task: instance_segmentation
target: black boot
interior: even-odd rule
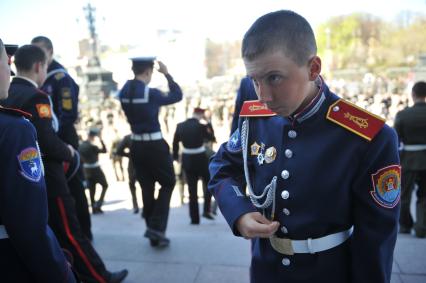
[[[123,270],[116,272],[111,272],[110,274],[110,278],[108,282],[109,283],[119,283],[123,281],[127,276],[128,275],[128,271],[127,269],[123,269]]]

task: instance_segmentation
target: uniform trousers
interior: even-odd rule
[[[418,236],[426,236],[426,170],[418,171],[405,169],[402,166],[401,183],[402,190],[401,195],[401,202],[400,223],[401,227],[406,228],[411,228],[414,226],[415,231]],[[410,212],[410,207],[412,194],[414,187],[415,182],[418,184],[417,196],[416,211],[416,223],[414,224],[412,216]]]
[[[189,211],[192,224],[193,223],[200,223],[198,197],[198,181],[201,177],[203,185],[204,202],[203,213],[206,214],[210,214],[211,194],[207,189],[207,184],[209,180],[208,160],[206,153],[200,153],[198,154],[182,154],[182,166],[185,173],[186,178],[188,186],[189,196]]]
[[[71,252],[73,256],[75,269],[82,281],[86,283],[103,283],[108,282],[111,275],[106,269],[104,264],[89,240],[82,231],[77,215],[75,206],[75,202],[69,191],[61,163],[51,161],[45,162],[46,173],[45,177],[48,196],[49,225],[57,238],[60,245],[64,248]]]
[[[176,181],[173,167],[173,163],[168,144],[164,139],[153,141],[132,141],[130,152],[133,163],[136,177],[142,189],[143,207],[143,216],[146,222],[147,228],[161,232],[165,232],[167,225],[169,210],[171,196]],[[155,199],[155,183],[157,182],[161,185],[157,199]]]
[[[128,182],[130,191],[131,193],[133,206],[135,210],[136,208],[137,210],[138,206],[136,191],[136,176],[134,167],[131,159],[129,157],[128,166]]]
[[[70,195],[58,196],[54,199],[50,198],[48,199],[49,209],[49,225],[54,232],[61,246],[72,253],[74,261],[74,266],[80,278],[84,282],[88,282],[104,283],[108,282],[110,275],[105,266],[102,260],[90,242],[81,229],[80,225],[76,216],[74,198]]]
[[[80,224],[82,230],[88,239],[92,240],[93,236],[91,230],[91,220],[90,215],[87,198],[85,193],[85,189],[83,183],[84,177],[82,168],[80,168],[77,173],[77,174],[72,177],[68,182],[69,189],[71,194],[74,199],[75,203],[76,215]]]
[[[87,198],[85,193],[85,189],[83,184],[84,176],[83,171],[80,166],[78,171],[68,182],[70,192],[73,197],[75,201],[75,206],[77,217],[80,223],[83,232],[90,240],[93,238],[91,230],[91,222],[90,215]],[[57,135],[66,143],[71,145],[74,149],[78,150],[79,142],[78,135],[75,128],[73,124],[68,125],[62,125]]]
[[[100,167],[97,167],[93,168],[84,168],[84,172],[86,179],[87,183],[87,187],[89,188],[92,208],[96,206],[97,202],[95,199],[96,188],[96,184],[100,184],[102,186],[102,190],[101,195],[98,201],[99,201],[99,206],[102,205],[108,186],[105,175]]]

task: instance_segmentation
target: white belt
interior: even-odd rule
[[[150,141],[161,140],[163,137],[161,132],[160,131],[158,132],[149,133],[137,134],[132,134],[131,136],[131,140],[138,141]]]
[[[406,151],[419,151],[426,150],[426,145],[424,144],[420,144],[416,145],[403,145],[403,150]]]
[[[206,150],[204,146],[200,146],[202,147],[194,148],[187,148],[183,147],[182,152],[182,153],[191,155],[192,154],[197,154],[205,152]]]
[[[287,255],[292,255],[296,253],[310,253],[312,254],[330,249],[335,247],[341,244],[347,240],[351,235],[353,231],[353,225],[350,229],[340,232],[332,234],[319,238],[314,239],[310,238],[306,240],[294,240],[272,236],[270,240],[272,247],[278,252]]]
[[[100,167],[99,163],[97,162],[93,163],[85,163],[83,164],[83,168],[89,169],[94,168]]]
[[[8,235],[4,225],[0,225],[0,239],[5,239],[9,238],[9,235]]]

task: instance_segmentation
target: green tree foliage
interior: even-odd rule
[[[241,41],[229,42],[215,42],[208,39],[206,43],[206,57],[207,77],[211,78],[215,76],[220,76],[225,75],[226,71],[234,66],[236,59],[240,58],[241,48]]]
[[[419,14],[404,14],[404,21],[398,21],[393,23],[389,23],[369,14],[363,13],[355,13],[353,14],[330,18],[328,21],[320,25],[316,33],[320,55],[324,57],[328,53],[327,59],[331,59],[331,69],[353,68],[366,67],[372,71],[384,68],[399,66],[412,66],[416,64],[419,55],[426,52],[426,16]]]

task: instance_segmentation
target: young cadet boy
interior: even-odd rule
[[[36,131],[32,124],[26,119],[32,116],[25,112],[0,106],[0,152],[1,164],[0,177],[2,181],[0,188],[0,282],[65,282],[77,282],[54,234],[48,226],[48,210],[43,165],[37,143]],[[14,55],[11,51],[16,51],[17,46],[10,46],[5,53],[5,46],[0,38],[0,100],[7,99],[10,82],[10,69],[8,65],[8,56]]]
[[[223,144],[210,163],[211,180],[209,186],[234,234],[252,239],[251,282],[263,283],[294,282],[360,283],[371,282],[390,282],[394,247],[396,242],[400,192],[400,170],[395,132],[385,124],[384,120],[342,99],[330,91],[320,76],[321,61],[317,54],[316,40],[309,23],[301,16],[291,11],[284,10],[267,14],[257,19],[244,36],[242,47],[242,54],[248,76],[252,79],[259,101],[245,101],[240,114],[239,125],[227,143]],[[241,190],[247,185],[248,197]]]
[[[9,90],[9,95],[7,99],[1,102],[3,106],[16,108],[27,112],[32,115],[31,121],[37,132],[39,145],[43,160],[46,184],[49,215],[49,224],[62,247],[70,251],[73,256],[76,271],[83,282],[112,283],[120,283],[127,275],[128,271],[124,270],[117,272],[109,272],[97,252],[83,233],[76,215],[74,200],[69,191],[64,170],[64,162],[69,165],[76,164],[77,153],[71,146],[64,143],[56,134],[57,124],[56,118],[51,106],[49,96],[38,89],[45,79],[47,68],[46,55],[40,47],[33,45],[23,45],[15,53],[15,64],[17,71],[17,76],[12,80]]]

